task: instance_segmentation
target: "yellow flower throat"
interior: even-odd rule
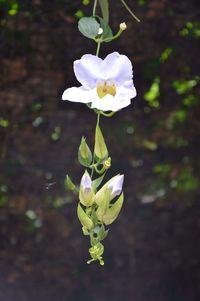
[[[110,80],[108,81],[102,81],[97,83],[97,93],[100,99],[101,98],[102,98],[108,94],[113,95],[111,96],[115,96],[116,94],[116,87],[114,81],[110,81]]]

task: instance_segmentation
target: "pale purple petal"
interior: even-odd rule
[[[91,191],[92,185],[91,179],[88,173],[86,171],[82,177],[81,181],[81,185],[83,189],[84,192],[89,191],[87,192]]]
[[[116,196],[118,195],[122,192],[122,188],[124,180],[124,175],[118,175],[118,176],[114,178],[112,182],[108,185],[108,189],[110,189],[114,198]]]
[[[131,61],[129,60],[127,56],[123,55],[121,55],[117,52],[113,52],[106,57],[103,62],[103,66],[104,78],[102,79],[111,79],[116,81],[118,85],[119,84],[124,84],[125,81],[129,81],[132,80],[133,76],[132,65]]]
[[[125,99],[129,98],[131,99],[135,97],[136,97],[137,93],[132,81],[127,85],[122,86],[118,87],[117,86],[117,91],[116,96],[117,98],[122,100]]]
[[[97,80],[101,79],[102,75],[101,73],[102,67],[102,59],[94,55],[86,54],[87,55],[83,55],[81,59],[74,62],[74,70],[77,80],[86,88],[92,88],[96,87],[96,84]]]

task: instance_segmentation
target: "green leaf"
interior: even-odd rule
[[[85,212],[81,206],[79,205],[81,204],[78,204],[77,211],[77,213],[79,220],[83,227],[84,227],[89,230],[93,227],[93,222]]]
[[[109,20],[109,4],[108,0],[99,0],[99,3],[102,13],[103,18],[108,24]]]
[[[106,42],[110,42],[108,41],[112,40],[113,34],[112,30],[109,25],[108,22],[101,18],[102,17],[97,16],[96,18],[98,18],[100,23],[100,27],[102,28],[103,32],[103,39],[106,39],[105,43]]]
[[[103,217],[103,222],[107,225],[109,225],[115,221],[115,220],[118,216],[121,210],[123,204],[124,198],[123,192],[118,199],[106,212],[106,213]]]
[[[96,190],[102,182],[104,178],[105,174],[105,172],[103,175],[96,179],[92,182],[93,188]]]
[[[81,33],[86,37],[92,39],[93,39],[97,36],[99,31],[100,25],[96,20],[94,17],[84,17],[80,19],[78,23],[78,28]]]
[[[87,236],[88,234],[89,236],[89,232],[85,226],[83,226],[82,229],[83,235]]]
[[[67,175],[64,181],[64,185],[67,190],[76,191],[77,189],[75,184],[74,184],[69,176],[70,175]]]
[[[104,239],[107,237],[109,230],[108,228],[106,231],[104,225],[102,225],[99,231],[98,235],[99,241],[105,240]]]

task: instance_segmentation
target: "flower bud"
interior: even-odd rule
[[[88,146],[86,142],[86,139],[83,137],[82,136],[81,142],[79,148],[78,154],[78,158],[81,165],[82,164],[84,166],[89,166],[91,164],[92,160],[92,154],[89,147]]]
[[[103,166],[105,170],[109,169],[111,166],[111,157],[110,157],[104,162]]]
[[[110,189],[112,194],[112,198],[113,198],[121,193],[124,180],[124,175],[120,175],[116,176],[110,183],[109,182],[108,189]]]
[[[97,192],[94,198],[94,202],[99,206],[103,203],[106,198],[107,205],[115,196],[120,194],[122,189],[123,180],[123,176],[119,175],[115,175],[117,176],[112,177],[108,182],[104,184],[102,188]]]
[[[103,262],[102,256],[104,252],[104,247],[102,243],[98,242],[96,245],[92,246],[89,250],[90,255],[92,259],[86,262],[89,264],[93,261],[99,260],[100,264],[100,265],[104,265],[104,260]]]
[[[123,31],[127,29],[127,26],[125,22],[124,22],[119,25],[121,26],[119,26],[121,31]]]
[[[82,177],[80,185],[79,198],[80,202],[85,206],[91,206],[93,203],[93,198],[94,194],[92,188],[92,182],[90,177],[87,171],[85,171],[84,175]]]
[[[124,197],[123,192],[121,195],[115,203],[109,208],[107,208],[107,210],[104,216],[103,217],[103,222],[106,224],[104,225],[108,225],[114,222],[114,221],[118,216],[121,210],[123,203]]]
[[[101,35],[103,32],[103,30],[100,26],[98,33],[98,35]]]
[[[77,214],[81,224],[82,224],[83,227],[89,230],[93,227],[93,222],[90,218],[85,212],[81,206],[80,205],[79,203],[77,209]]]
[[[104,138],[100,128],[98,124],[96,127],[95,138],[95,147],[94,151],[96,156],[100,159],[103,160],[105,158],[107,158],[108,154],[107,146],[106,146]]]

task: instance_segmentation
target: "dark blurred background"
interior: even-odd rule
[[[115,50],[128,56],[133,63],[135,84],[138,94],[130,106],[110,118],[102,118],[101,124],[113,159],[113,168],[110,174],[125,173],[125,204],[120,216],[111,227],[109,235],[105,242],[105,267],[95,264],[87,265],[89,241],[82,234],[76,214],[77,198],[66,190],[64,182],[67,172],[78,183],[83,172],[77,161],[77,149],[82,135],[86,136],[88,143],[92,146],[94,136],[95,114],[83,105],[60,101],[62,93],[68,86],[77,85],[71,63],[86,53],[95,53],[95,43],[81,36],[77,28],[78,18],[84,15],[91,15],[93,1],[0,0],[0,229],[0,301],[123,301],[200,301],[200,206],[199,197],[200,161],[199,157],[200,107],[199,99],[200,41],[200,1],[144,0],[127,1],[142,22],[138,23],[129,16],[119,1],[110,0],[110,22],[114,32],[118,30],[119,23],[126,21],[128,28],[118,41],[103,45],[100,53],[102,57]]]

